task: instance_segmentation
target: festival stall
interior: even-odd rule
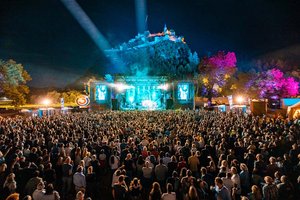
[[[300,117],[300,102],[297,103],[291,106],[288,106],[287,111],[287,112],[289,119],[295,119],[299,117]]]

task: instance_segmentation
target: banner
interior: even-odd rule
[[[61,105],[61,109],[64,109],[64,98],[60,98]]]
[[[226,96],[228,97],[228,101],[229,103],[230,109],[232,109],[233,103],[233,96],[232,95],[228,95],[230,96]]]
[[[90,101],[89,97],[85,95],[80,95],[80,96],[76,98],[76,104],[80,107],[85,107],[89,105]]]

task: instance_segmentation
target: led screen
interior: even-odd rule
[[[105,85],[97,85],[95,89],[96,89],[95,95],[95,99],[99,101],[105,101],[107,97],[107,86]]]
[[[188,100],[189,98],[189,84],[185,83],[181,83],[183,84],[178,84],[178,92],[177,90],[178,95],[177,93],[178,96],[178,98],[177,96],[178,100]]]

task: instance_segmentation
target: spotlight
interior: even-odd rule
[[[169,85],[167,84],[163,84],[161,85],[160,86],[159,84],[158,89],[167,90],[169,89]]]
[[[115,84],[115,86],[116,90],[120,92],[126,89],[125,85],[123,84]]]
[[[240,96],[239,95],[236,99],[239,104],[240,104],[244,102],[244,97]]]
[[[43,105],[47,106],[51,104],[51,100],[49,99],[44,99],[42,102]]]
[[[130,86],[122,83],[118,83],[116,84],[112,84],[112,87],[115,88],[116,88],[116,90],[120,92],[126,90],[126,89],[130,89],[134,88],[134,86]]]
[[[127,99],[129,99],[130,103],[133,103],[134,99],[134,98],[135,97],[131,96]]]

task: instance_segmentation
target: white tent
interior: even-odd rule
[[[0,97],[0,104],[3,105],[7,105],[11,103],[12,103],[13,100],[11,100],[5,97]]]

